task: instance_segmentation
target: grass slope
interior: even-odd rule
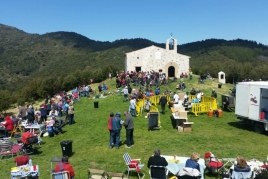
[[[70,126],[68,125],[64,127],[65,133],[52,138],[47,137],[43,137],[44,144],[39,148],[40,154],[32,155],[33,163],[40,165],[40,179],[45,179],[50,178],[50,158],[57,156],[61,156],[62,152],[60,146],[60,142],[64,140],[73,140],[73,150],[74,154],[70,158],[70,162],[73,166],[76,174],[76,179],[87,178],[87,171],[88,167],[102,169],[109,172],[123,172],[126,168],[124,161],[122,157],[125,152],[128,152],[132,158],[141,158],[142,163],[147,164],[148,157],[152,155],[154,148],[159,148],[162,154],[168,155],[189,156],[194,151],[200,153],[201,157],[208,151],[212,151],[216,156],[225,158],[228,157],[234,158],[238,155],[242,155],[249,159],[256,158],[262,160],[266,158],[267,136],[254,133],[251,128],[238,124],[234,112],[223,112],[223,117],[219,118],[212,117],[210,118],[205,114],[196,117],[192,114],[188,115],[189,121],[194,122],[192,133],[180,133],[175,129],[173,129],[170,118],[171,114],[170,110],[166,107],[166,115],[160,115],[162,128],[158,131],[147,131],[148,122],[144,115],[134,118],[135,127],[134,134],[135,146],[129,149],[124,147],[125,137],[125,129],[121,129],[121,144],[120,149],[109,149],[109,133],[107,129],[107,119],[110,113],[118,111],[122,112],[128,109],[129,102],[122,103],[123,96],[118,96],[115,94],[103,99],[93,99],[83,98],[75,104],[75,116],[76,124]],[[195,80],[190,81],[186,78],[187,92],[193,87],[203,90],[205,95],[210,95],[212,87],[218,92],[218,99],[220,104],[221,93],[226,93],[232,85],[223,85],[221,89],[216,88],[218,83],[216,81],[208,81],[203,85],[198,84],[195,76]],[[16,164],[11,160],[0,161],[0,168],[1,178],[6,179],[10,178],[10,168]],[[106,82],[112,92],[115,88],[115,80],[107,80]],[[175,91],[175,82],[168,86],[161,86],[161,92],[166,88]],[[94,108],[93,101],[99,101],[99,108]],[[143,170],[146,174],[145,179],[149,178],[147,166]],[[129,178],[137,178],[135,174]],[[93,88],[96,88],[97,84],[93,84]],[[209,176],[205,177],[209,179],[213,177]]]

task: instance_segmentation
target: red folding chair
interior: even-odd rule
[[[211,152],[208,152],[204,154],[204,159],[206,162],[206,166],[208,166],[210,170],[210,172],[214,174],[216,173],[218,176],[219,172],[219,168],[220,170],[223,166],[223,164],[222,160],[219,159],[214,156]]]

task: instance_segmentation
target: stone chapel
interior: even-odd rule
[[[185,73],[189,74],[189,61],[190,57],[182,54],[177,53],[177,40],[172,37],[170,37],[170,38],[166,40],[166,48],[161,48],[153,45],[148,47],[131,52],[125,54],[125,71],[134,71],[138,72],[143,71],[143,72],[148,71],[153,71],[163,73],[165,73],[167,77],[175,77],[179,78],[179,77],[181,73]]]

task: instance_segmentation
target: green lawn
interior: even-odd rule
[[[109,149],[109,133],[107,129],[107,119],[110,113],[118,111],[123,112],[128,109],[128,102],[122,103],[123,96],[119,96],[113,94],[104,99],[95,99],[83,98],[75,104],[75,116],[76,124],[64,127],[65,133],[51,138],[47,137],[43,137],[44,144],[39,148],[40,154],[32,155],[33,163],[40,165],[40,179],[46,179],[50,178],[50,158],[57,156],[61,156],[62,152],[60,146],[60,142],[64,140],[73,140],[73,150],[74,154],[70,158],[70,162],[73,166],[76,174],[76,179],[82,179],[87,178],[87,168],[94,168],[103,169],[108,172],[122,172],[126,170],[126,166],[122,157],[125,152],[128,152],[132,158],[141,158],[142,163],[147,164],[148,159],[152,154],[154,148],[160,148],[162,155],[175,155],[188,157],[193,151],[198,152],[202,156],[209,151],[213,152],[216,156],[224,158],[234,158],[241,154],[248,159],[256,158],[262,160],[266,159],[267,153],[267,135],[254,133],[251,128],[238,123],[234,112],[223,112],[223,117],[219,118],[213,117],[208,117],[205,113],[198,116],[189,113],[188,120],[194,123],[192,132],[188,133],[180,133],[175,129],[173,129],[170,118],[171,114],[170,110],[166,106],[166,115],[160,115],[161,125],[161,130],[153,131],[148,131],[148,120],[144,118],[144,115],[134,118],[135,126],[134,134],[135,146],[129,149],[124,147],[125,137],[125,128],[121,132],[121,144],[120,149]],[[228,92],[232,85],[223,85],[221,89],[217,89],[217,81],[208,81],[203,85],[199,85],[196,80],[189,81],[185,80],[188,92],[192,87],[203,90],[205,95],[210,95],[214,87],[218,93],[218,99],[220,104],[221,94]],[[10,178],[10,168],[16,164],[11,160],[2,160],[0,163],[0,170],[1,178],[6,179]],[[111,81],[106,81],[112,92],[115,88],[115,79]],[[160,86],[162,91],[166,88],[175,91],[175,82],[170,85],[165,87]],[[145,179],[149,178],[147,166],[142,169],[146,174]],[[99,101],[99,108],[94,108],[93,101]],[[213,177],[206,176],[208,179]],[[136,178],[135,175],[130,178]]]

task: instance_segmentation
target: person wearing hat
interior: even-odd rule
[[[113,147],[113,143],[117,149],[119,149],[120,137],[120,133],[122,126],[121,127],[122,122],[121,115],[120,117],[121,113],[117,111],[116,116],[112,117],[111,120],[112,127],[111,129],[110,144],[109,148],[111,149]],[[114,140],[115,138],[115,142],[114,144]]]

